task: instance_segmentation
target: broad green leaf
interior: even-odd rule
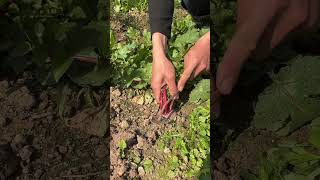
[[[279,73],[272,76],[273,84],[266,88],[259,98],[255,111],[253,125],[257,127],[275,131],[280,135],[286,135],[300,127],[306,123],[311,121],[320,115],[320,100],[313,96],[320,94],[320,75],[319,71],[320,65],[320,57],[315,57],[308,56],[304,57],[299,57],[293,60],[289,66],[281,69]]]
[[[152,160],[148,159],[146,159],[143,163],[144,169],[147,171],[145,172],[150,172],[153,168],[153,164]]]
[[[58,82],[62,76],[63,76],[70,66],[72,64],[73,60],[72,58],[67,58],[69,59],[63,59],[55,61],[53,65],[53,75],[56,82]]]
[[[93,70],[86,73],[79,73],[81,74],[69,72],[69,77],[76,83],[82,86],[100,86],[107,82],[107,80],[109,80],[111,76],[110,75],[110,70],[109,68],[105,66],[104,68],[103,66],[98,68],[97,67]]]
[[[210,97],[210,80],[208,79],[204,79],[200,81],[192,91],[190,94],[189,101],[195,103],[203,102],[209,99]]]

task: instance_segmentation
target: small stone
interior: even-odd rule
[[[129,126],[128,122],[125,120],[124,120],[120,123],[120,127],[123,129],[127,129]]]
[[[27,145],[28,146],[24,146],[19,152],[19,155],[23,161],[31,162],[30,161],[31,155],[33,154],[33,150],[31,146]]]
[[[138,173],[140,176],[144,176],[145,175],[145,171],[144,171],[143,167],[138,167]]]
[[[59,145],[58,150],[61,154],[63,154],[67,153],[68,149],[66,146],[60,146]]]
[[[121,176],[125,173],[125,169],[126,170],[124,165],[119,165],[121,166],[116,169],[118,175]]]
[[[41,169],[37,169],[34,174],[34,177],[39,178],[42,176],[43,172],[43,170]]]
[[[170,149],[166,147],[164,149],[164,153],[169,154],[170,153]]]
[[[144,97],[143,96],[139,96],[137,103],[139,105],[143,105],[144,103]]]
[[[105,158],[107,155],[107,150],[105,146],[101,145],[99,145],[96,149],[95,153],[98,158],[101,159]]]
[[[3,127],[7,125],[7,119],[1,115],[0,116],[0,127]]]
[[[119,108],[115,108],[115,111],[118,115],[120,113],[121,109]]]
[[[144,97],[142,96],[137,96],[133,97],[131,101],[134,103],[138,104],[139,105],[143,105],[144,103]]]
[[[153,100],[153,96],[152,96],[150,91],[147,91],[145,94],[144,98],[145,100],[146,105],[147,104],[151,104],[152,103],[154,99]]]
[[[138,141],[137,147],[138,149],[142,149],[144,145],[144,141],[145,141],[141,136],[137,136],[137,143]]]
[[[11,141],[11,146],[14,151],[18,151],[20,149],[25,145],[27,144],[27,140],[26,139],[23,135],[19,134],[17,134],[14,138],[12,142]]]
[[[111,93],[112,97],[117,97],[121,96],[121,91],[118,89],[114,89],[116,90],[112,91],[112,95]]]
[[[47,94],[45,93],[41,93],[39,98],[40,98],[41,101],[38,108],[40,109],[38,110],[44,110],[46,107],[47,109],[47,107],[49,103],[49,99],[48,101],[49,98]]]

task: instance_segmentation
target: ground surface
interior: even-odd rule
[[[186,118],[192,109],[188,104],[184,105],[180,110],[172,115],[170,119],[163,120],[157,124],[158,115],[157,117],[158,107],[153,98],[145,98],[150,96],[150,91],[141,91],[129,89],[121,90],[114,87],[111,92],[111,132],[110,153],[111,161],[111,179],[159,179],[159,167],[166,164],[166,154],[168,150],[161,151],[156,142],[160,139],[160,137],[175,126],[187,127],[188,123]],[[127,148],[125,149],[124,156],[121,156],[119,145],[120,140],[124,140],[127,144]],[[144,164],[146,160],[152,162],[152,167],[150,170],[146,170]]]
[[[0,82],[0,160],[1,167],[0,172],[0,179],[34,180],[39,179],[47,180],[54,179],[106,179],[108,172],[108,139],[94,135],[94,118],[90,119],[84,114],[89,110],[76,111],[77,107],[72,104],[72,98],[76,95],[78,91],[71,91],[68,96],[68,102],[65,108],[64,114],[66,118],[59,118],[57,111],[56,100],[58,95],[56,88],[43,88],[26,72],[23,77],[17,78],[10,78],[2,76]],[[8,94],[8,90],[14,90]],[[89,130],[83,127],[91,127]],[[80,117],[84,118],[80,120]]]

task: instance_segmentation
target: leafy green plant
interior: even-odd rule
[[[146,0],[113,0],[112,5],[113,9],[115,13],[126,13],[130,11],[131,10],[135,9],[139,11],[143,11],[147,10],[148,5],[148,1]]]
[[[304,147],[306,145],[301,145],[291,142],[287,144],[278,145],[280,146],[273,148],[267,152],[262,154],[261,159],[259,172],[257,176],[251,176],[252,179],[261,180],[270,180],[268,179],[277,180],[290,180],[294,179],[301,180],[312,180],[320,175],[320,156],[305,150]]]
[[[209,156],[210,150],[210,113],[209,100],[203,105],[199,106],[195,109],[192,112],[189,116],[189,127],[187,131],[182,129],[178,128],[173,129],[161,138],[160,144],[167,147],[171,150],[171,154],[168,158],[168,168],[162,169],[169,178],[175,177],[180,170],[182,166],[186,166],[183,171],[187,173],[183,174],[185,178],[190,177],[197,177],[203,175],[209,172],[204,173],[204,169],[205,164],[207,164],[206,160]]]
[[[205,101],[209,99],[210,97],[210,80],[208,79],[202,79],[191,92],[189,97],[189,101],[195,103],[200,103]]]
[[[320,83],[319,85],[320,76],[319,72],[320,64],[319,57],[306,56],[306,57],[301,56],[292,60],[288,66],[283,68],[276,74],[271,75],[273,82],[273,84],[266,88],[263,93],[259,95],[259,99],[257,103],[253,123],[253,125],[259,128],[264,128],[276,132],[280,135],[286,135],[302,126],[320,116],[319,110],[320,104],[319,98],[320,92]]]
[[[70,67],[74,65],[72,57],[82,52],[95,52],[95,56],[99,56],[97,65],[89,69],[93,72],[106,68],[107,46],[107,25],[105,22],[106,17],[107,3],[101,0],[85,1],[63,1],[59,0],[43,1],[32,0],[30,1],[9,1],[1,6],[5,14],[0,19],[1,28],[0,33],[1,44],[0,53],[3,60],[1,68],[12,69],[19,73],[29,67],[35,67],[36,76],[42,84],[50,84],[58,82],[68,71]],[[86,75],[91,75],[86,73],[79,74],[74,78],[79,78]],[[88,81],[85,85],[91,85]],[[104,82],[108,80],[105,76]]]
[[[146,172],[149,172],[153,170],[153,164],[152,160],[148,159],[146,159],[146,161],[145,159],[143,163],[144,169]]]
[[[120,155],[123,159],[125,156],[125,149],[127,148],[127,144],[126,144],[125,140],[121,139],[119,142],[118,147],[119,145]]]

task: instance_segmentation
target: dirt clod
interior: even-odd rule
[[[27,145],[25,146],[20,150],[18,154],[19,154],[19,155],[23,161],[30,162],[30,159],[33,152],[33,148],[31,146]]]
[[[23,146],[27,144],[27,140],[26,137],[21,134],[17,134],[14,138],[12,142],[11,141],[11,146],[14,151],[19,151]]]
[[[68,152],[68,147],[64,146],[60,146],[59,145],[58,150],[61,154],[64,154]]]
[[[24,86],[24,87],[21,88],[11,93],[8,97],[8,101],[11,105],[15,105],[15,106],[20,108],[24,110],[29,110],[34,106],[35,102],[35,98],[31,94],[28,88]]]
[[[124,121],[121,122],[120,127],[124,129],[127,129],[129,126],[128,122],[124,120]]]

